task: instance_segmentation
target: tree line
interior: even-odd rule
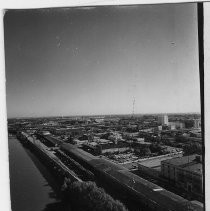
[[[97,187],[97,185],[93,182],[87,181],[89,182],[72,182],[68,180],[67,180],[64,185],[62,190],[63,194],[64,200],[69,202],[70,203],[73,210],[84,211],[128,211],[124,205],[119,201],[114,199],[104,191],[104,189]]]

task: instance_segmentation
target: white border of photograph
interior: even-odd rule
[[[4,45],[3,17],[5,9],[16,9],[39,8],[62,7],[84,6],[107,5],[119,5],[142,4],[149,4],[170,3],[193,2],[204,2],[200,0],[188,0],[184,1],[178,0],[176,1],[152,0],[94,0],[41,0],[5,0],[0,3],[1,14],[0,29],[0,54],[1,58],[0,69],[0,109],[1,113],[0,118],[0,188],[0,210],[5,211],[11,210],[10,198],[9,183],[9,171],[8,154],[7,131],[6,103],[5,72]],[[204,5],[204,79],[205,85],[204,89],[205,109],[205,165],[205,178],[206,186],[205,184],[206,198],[206,211],[210,206],[208,200],[210,190],[208,178],[210,178],[209,170],[208,163],[209,165],[210,156],[208,152],[210,148],[209,137],[210,139],[209,120],[210,114],[209,110],[210,96],[210,86],[208,82],[210,82],[210,76],[209,71],[210,61],[209,57],[210,53],[210,41],[209,37],[210,27],[210,3],[206,2]]]

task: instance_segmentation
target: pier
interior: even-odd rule
[[[39,140],[34,137],[31,136],[24,132],[22,132],[17,135],[17,136],[22,142],[30,148],[32,148],[35,152],[39,154],[43,160],[55,173],[59,175],[60,178],[64,180],[66,177],[66,179],[70,179],[72,181],[82,181],[75,173],[75,172],[69,169],[55,154],[55,151],[52,150],[46,146]]]

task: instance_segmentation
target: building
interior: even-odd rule
[[[176,130],[176,126],[172,124],[169,124],[169,129],[172,130]],[[171,123],[170,121],[169,123]]]
[[[201,200],[203,199],[203,176],[202,161],[202,157],[196,154],[193,154],[193,155],[170,159],[162,161],[161,162],[161,175],[170,182],[172,182],[176,187],[184,189],[185,191],[189,193],[189,195],[197,198]]]
[[[96,155],[108,153],[123,152],[129,150],[130,148],[129,144],[123,141],[119,141],[116,144],[109,140],[103,139],[99,139],[92,142],[87,142],[83,144],[83,149],[85,149],[87,151],[91,152],[91,153]]]
[[[135,152],[143,155],[147,155],[151,154],[151,152],[149,148],[150,147],[152,143],[148,142],[133,142],[132,146]]]
[[[168,125],[168,116],[166,115],[160,115],[162,116],[158,116],[158,124],[164,125]]]
[[[138,170],[142,173],[150,176],[154,178],[158,178],[158,180],[161,173],[161,161],[167,160],[170,159],[177,157],[182,157],[182,153],[181,152],[177,152],[170,155],[165,155],[154,157],[150,157],[149,159],[145,159],[141,161],[138,162]]]
[[[201,128],[201,119],[194,119],[194,128]]]
[[[117,189],[114,190],[119,191],[121,196],[125,195],[126,199],[131,199],[137,202],[137,203],[141,203],[145,206],[147,210],[165,211],[180,210],[178,211],[195,210],[200,211],[204,209],[201,204],[193,203],[161,187],[138,176],[129,171],[128,169],[123,167],[122,165],[118,165],[108,160],[94,156],[73,145],[67,144],[66,143],[61,146],[61,150],[65,152],[69,156],[75,160],[88,170],[97,175],[97,179],[105,184]]]
[[[185,128],[185,123],[177,121],[173,122],[169,122],[168,124],[171,128],[171,130],[174,129],[181,129]]]
[[[191,137],[203,138],[202,137],[202,135],[201,130],[191,130],[193,131],[189,131],[190,138]]]

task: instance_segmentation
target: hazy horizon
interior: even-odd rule
[[[167,116],[174,115],[180,115],[189,114],[187,115],[192,114],[201,115],[201,113],[199,112],[188,112],[180,113],[176,113],[170,112],[172,113],[138,113],[132,114],[126,113],[128,114],[101,114],[85,115],[68,115],[62,116],[64,115],[60,116],[59,115],[51,116],[27,116],[23,117],[25,116],[19,117],[10,117],[7,119],[20,119],[37,118],[58,118],[59,116],[59,118],[63,117],[61,118],[76,117],[83,117],[100,116],[133,116],[133,117],[137,116],[152,115],[169,115]]]
[[[196,3],[180,4],[143,5],[135,6],[114,6],[54,9],[7,11],[4,17],[4,25],[5,47],[7,112],[8,118],[52,116],[77,116],[100,115],[128,115],[133,113],[133,103],[135,98],[134,114],[165,113],[200,113],[200,96],[198,54],[197,7]]]

